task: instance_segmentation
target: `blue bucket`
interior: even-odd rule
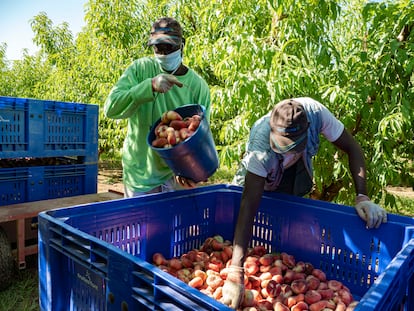
[[[196,131],[190,137],[174,146],[167,148],[158,148],[151,145],[156,136],[154,131],[157,125],[161,122],[161,118],[157,120],[151,128],[147,138],[147,143],[166,163],[176,175],[191,179],[196,182],[206,181],[217,169],[219,165],[219,161],[217,152],[209,124],[204,115],[205,109],[202,105],[185,105],[174,110],[184,118],[193,116],[195,113],[201,116],[200,124]]]

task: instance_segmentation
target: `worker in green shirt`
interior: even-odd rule
[[[151,127],[164,112],[189,104],[199,104],[205,108],[205,116],[208,122],[210,118],[210,92],[207,83],[193,70],[182,64],[183,50],[185,42],[180,24],[174,18],[164,17],[153,23],[148,44],[154,51],[154,57],[145,57],[135,60],[125,71],[111,90],[104,106],[104,112],[107,117],[115,119],[128,119],[128,128],[122,151],[123,181],[125,189],[125,197],[139,196],[143,194],[176,190],[186,188],[191,188],[196,186],[194,181],[174,175],[172,171],[160,157],[147,145],[147,136]]]

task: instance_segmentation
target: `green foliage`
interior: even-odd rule
[[[223,167],[236,167],[244,151],[250,128],[259,117],[266,113],[280,100],[288,97],[309,96],[321,101],[339,118],[362,145],[367,159],[370,195],[392,206],[396,204],[384,190],[387,185],[412,185],[414,172],[412,157],[414,153],[413,132],[414,34],[413,29],[414,11],[412,1],[404,0],[373,2],[358,0],[299,1],[295,0],[271,1],[264,0],[226,1],[187,0],[165,1],[90,0],[85,7],[85,27],[75,39],[65,24],[55,26],[43,12],[31,19],[35,42],[41,49],[36,55],[25,54],[22,59],[11,63],[4,57],[5,45],[0,45],[0,95],[30,97],[98,104],[102,107],[111,88],[128,65],[135,59],[153,53],[146,45],[151,23],[161,16],[173,16],[182,23],[186,39],[184,62],[203,76],[211,87],[212,108],[212,129]],[[314,163],[316,188],[322,190],[335,181],[341,180],[342,188],[335,200],[341,203],[353,203],[352,181],[345,156],[323,139]],[[126,120],[119,121],[106,118],[100,109],[99,150],[101,157],[119,158],[126,129]]]

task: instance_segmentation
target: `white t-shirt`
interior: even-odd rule
[[[271,149],[270,144],[270,125],[269,121],[271,112],[270,112],[255,122],[251,130],[245,156],[242,161],[241,166],[232,182],[240,185],[244,183],[244,176],[247,171],[266,178],[265,190],[272,190],[276,189],[280,181],[283,169],[292,165],[301,157],[297,155],[291,154],[281,160],[282,155],[278,154]],[[337,140],[344,130],[344,125],[323,105],[314,99],[307,97],[295,98],[295,100],[301,103],[306,111],[310,125],[308,131],[308,140],[307,145],[302,155],[311,157],[315,155],[319,146],[319,141],[318,134],[321,134],[330,142]]]

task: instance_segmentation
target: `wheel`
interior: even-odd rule
[[[11,246],[6,233],[2,227],[0,227],[0,281],[1,279],[0,286],[0,291],[7,289],[11,285],[14,272],[14,262],[11,250]]]

